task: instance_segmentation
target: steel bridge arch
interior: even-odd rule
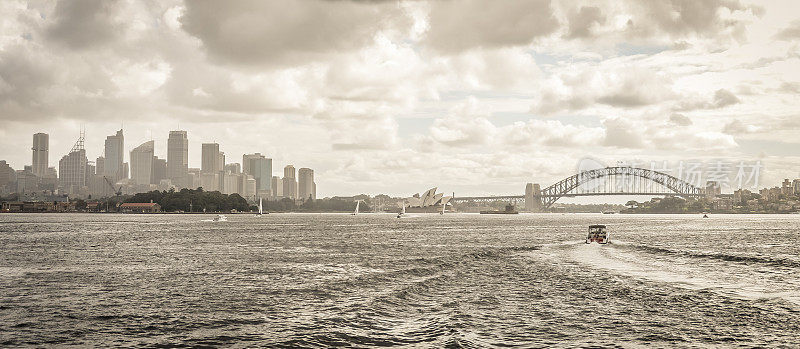
[[[577,188],[581,185],[600,178],[615,176],[627,176],[643,178],[663,186],[667,188],[678,195],[695,196],[702,194],[702,189],[674,176],[661,172],[647,169],[631,167],[608,167],[604,168],[596,169],[581,172],[568,177],[548,187],[541,190],[541,203],[543,208],[549,208],[559,199]],[[637,194],[632,191],[631,195]]]

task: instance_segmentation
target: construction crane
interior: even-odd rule
[[[122,194],[121,192],[122,186],[118,187],[120,188],[115,188],[111,181],[105,176],[103,176],[106,182],[115,194],[116,196],[120,196]]]

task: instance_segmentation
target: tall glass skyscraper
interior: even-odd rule
[[[45,133],[37,133],[33,135],[32,156],[32,172],[39,177],[44,177],[48,170],[49,154],[49,136]]]
[[[114,181],[116,181],[128,177],[124,170],[124,140],[123,131],[121,128],[115,135],[109,136],[108,135],[105,141],[105,158],[103,175],[108,177]]]
[[[263,195],[271,195],[272,187],[271,183],[272,173],[272,159],[266,157],[259,153],[253,154],[243,154],[243,164],[244,173],[251,175],[256,181],[256,190]]]
[[[188,139],[186,131],[170,131],[168,140],[167,151],[167,177],[171,180],[172,184],[180,188],[189,187],[191,183],[187,183],[188,171]]]

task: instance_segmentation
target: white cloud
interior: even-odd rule
[[[133,2],[129,1],[0,1],[0,111],[2,157],[18,169],[29,162],[30,133],[42,131],[51,133],[51,164],[70,148],[82,123],[90,130],[90,156],[96,156],[104,136],[124,123],[131,144],[144,140],[149,129],[162,149],[167,127],[189,129],[191,142],[217,140],[232,160],[241,153],[259,151],[274,157],[276,169],[288,162],[316,168],[321,195],[393,189],[409,191],[419,186],[450,185],[463,192],[521,192],[524,181],[548,182],[566,176],[580,157],[590,154],[607,159],[644,156],[689,157],[699,154],[739,156],[750,141],[798,137],[800,108],[795,101],[800,81],[793,2],[763,3],[764,11],[744,1],[578,1],[556,0],[512,1],[501,5],[474,0],[402,2],[384,1],[193,1]],[[192,166],[199,160],[199,150],[191,148]]]

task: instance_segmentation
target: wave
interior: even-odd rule
[[[800,268],[800,261],[787,258],[776,257],[739,255],[734,254],[699,251],[691,251],[677,250],[661,247],[635,244],[615,242],[610,242],[614,246],[625,247],[660,254],[682,256],[692,258],[700,258],[733,262],[761,264],[776,266],[796,268]]]

